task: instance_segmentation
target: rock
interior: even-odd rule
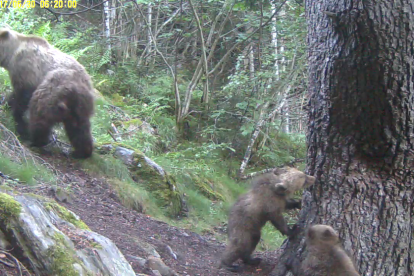
[[[154,136],[157,135],[157,130],[151,126],[148,122],[143,121],[138,118],[135,118],[128,121],[122,122],[120,123],[124,128],[126,131],[122,135],[123,138],[129,138],[135,135],[139,131],[148,135]]]
[[[157,258],[161,258],[161,256],[160,255],[152,245],[144,241],[140,240],[136,240],[137,244],[138,244],[139,248],[147,254],[147,256],[152,256]]]
[[[150,269],[154,272],[154,271],[158,271],[162,276],[176,276],[177,274],[176,272],[166,265],[165,264],[160,258],[155,258],[157,257],[150,256],[147,260],[147,264]]]
[[[131,255],[127,254],[129,255],[126,255],[126,256],[135,261],[139,263],[138,264],[142,267],[145,267],[147,261],[146,260],[146,259]]]
[[[62,276],[97,275],[118,276],[116,275],[136,276],[130,265],[112,241],[107,238],[89,230],[85,224],[79,220],[77,216],[63,207],[52,201],[27,195],[13,196],[0,192],[0,230],[2,243],[9,243],[8,249],[13,248],[13,252],[21,252],[19,258],[27,263],[32,264],[29,268],[33,270],[36,275],[55,275]]]
[[[162,167],[139,151],[129,149],[119,146],[117,146],[114,151],[114,156],[123,161],[123,163],[127,165],[131,173],[133,180],[139,183],[142,183],[144,188],[155,196],[162,208],[168,209],[168,214],[174,217],[184,215],[187,210],[182,194],[179,192],[174,178],[168,174]]]
[[[52,186],[50,189],[52,193],[59,202],[66,202],[71,204],[73,203],[73,199],[71,193],[67,191],[66,192],[63,188],[55,186]]]
[[[166,245],[166,248],[169,254],[176,260],[177,260],[177,255],[172,249],[169,245]]]
[[[154,275],[155,276],[162,276],[162,274],[157,270],[152,270],[152,271]]]

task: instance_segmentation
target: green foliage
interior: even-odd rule
[[[50,39],[51,31],[51,29],[50,22],[47,22],[41,25],[35,30],[33,34],[44,38],[48,40]]]
[[[231,177],[239,167],[263,107],[269,105],[264,110],[265,117],[282,102],[287,85],[292,87],[290,100],[293,113],[302,113],[296,106],[301,106],[306,98],[294,99],[306,91],[305,19],[303,7],[291,1],[284,8],[284,13],[277,16],[274,22],[234,49],[219,75],[213,74],[209,80],[211,95],[208,108],[201,102],[205,75],[194,89],[190,106],[190,113],[186,118],[188,136],[177,135],[175,101],[173,86],[174,80],[160,56],[154,49],[150,55],[142,52],[141,46],[145,45],[146,34],[136,34],[130,20],[114,27],[116,38],[111,52],[103,39],[100,26],[88,28],[74,17],[64,18],[58,23],[50,22],[51,15],[46,11],[23,9],[10,9],[0,14],[0,24],[8,24],[18,32],[42,36],[59,49],[73,56],[81,62],[93,78],[95,87],[106,97],[96,100],[96,111],[92,121],[92,133],[97,145],[114,143],[114,137],[125,146],[140,150],[157,162],[176,179],[179,190],[187,195],[189,217],[179,222],[169,221],[199,231],[213,231],[213,227],[226,222],[228,209],[237,197],[247,189],[246,183],[238,183]],[[195,70],[194,62],[200,59],[200,44],[193,31],[196,27],[193,17],[183,13],[171,21],[157,37],[158,50],[162,52],[174,70],[182,100]],[[208,65],[210,71],[236,42],[241,41],[271,16],[272,12],[269,1],[238,1],[234,6],[218,1],[203,2],[205,12],[200,15],[204,22],[212,22],[218,13],[232,7],[234,16],[224,27],[218,47]],[[305,135],[297,130],[287,134],[282,132],[283,127],[282,116],[278,113],[272,122],[266,121],[254,146],[248,169],[252,171],[281,165],[306,155]],[[94,155],[91,159],[79,162],[91,173],[106,177],[124,205],[162,218],[165,213],[158,205],[157,195],[131,179],[129,169],[120,161],[110,156]],[[3,172],[28,183],[34,183],[38,176],[44,177],[37,166],[17,163],[0,155],[0,167]],[[263,249],[275,248],[283,239],[273,227],[267,225],[263,231]],[[0,70],[0,93],[11,91],[8,75],[4,70]],[[276,53],[271,37],[272,27],[276,27],[279,44],[285,49]],[[164,18],[170,18],[175,9],[162,4],[157,7]],[[0,117],[2,123],[12,128],[10,115],[3,106]],[[144,121],[156,129],[156,134],[151,134],[139,130]],[[249,69],[248,44],[253,46],[254,72]],[[123,12],[131,19],[139,14],[133,14],[132,3],[127,3]],[[94,16],[84,13],[89,23],[94,21]],[[210,32],[210,23],[203,27],[205,35]],[[297,72],[298,78],[292,78],[291,72]],[[114,136],[114,126],[121,135]],[[136,35],[138,40],[130,39],[130,34]],[[63,131],[59,139],[66,139]],[[152,1],[142,0],[141,5]],[[151,2],[158,6],[160,1]]]
[[[98,144],[108,143],[113,141],[111,137],[108,133],[111,127],[111,120],[110,105],[107,101],[98,98],[95,103],[95,114],[92,118],[92,134]]]
[[[45,24],[44,21],[47,21],[45,17],[33,14],[33,10],[24,8],[10,8],[6,9],[2,9],[2,11],[0,14],[0,26],[7,26],[11,28],[16,31],[23,33],[32,33],[41,26]]]
[[[288,163],[298,158],[305,158],[306,152],[305,136],[300,134],[295,134],[291,135],[281,132],[280,132],[275,135],[276,136],[271,138],[272,143],[268,146],[264,146],[258,153],[258,158],[263,162],[267,164],[275,164],[278,166]]]
[[[286,237],[286,236],[282,235],[279,231],[274,228],[274,226],[269,223],[268,223],[262,228],[261,241],[259,244],[257,249],[260,250],[267,251],[279,249]]]
[[[34,184],[37,182],[41,182],[52,183],[56,180],[54,175],[48,170],[44,167],[39,164],[35,163],[35,161],[28,159],[21,164],[16,162],[4,154],[0,152],[0,164],[1,172],[12,177],[14,179],[24,183],[30,184]]]
[[[128,168],[123,164],[121,160],[117,159],[110,155],[102,155],[94,154],[91,158],[84,160],[79,161],[85,169],[87,171],[93,173],[98,173],[107,177],[112,178],[118,179],[121,181],[132,181],[131,177],[130,177]]]
[[[121,201],[124,205],[132,209],[152,215],[162,217],[164,212],[157,206],[156,201],[153,195],[147,192],[143,186],[135,182],[131,177],[130,172],[127,167],[123,164],[121,160],[117,159],[110,155],[106,155],[102,156],[95,154],[92,157],[86,160],[79,161],[85,170],[94,175],[105,176],[112,185]]]

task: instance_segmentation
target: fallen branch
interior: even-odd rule
[[[32,275],[26,267],[15,257],[11,254],[6,251],[2,250],[0,250],[0,254],[4,254],[5,255],[15,263],[15,265],[9,263],[5,261],[0,259],[0,262],[10,267],[14,267],[13,268],[17,267],[19,271],[19,275],[22,276],[23,276],[22,269],[22,267],[27,274],[27,275],[32,276]]]

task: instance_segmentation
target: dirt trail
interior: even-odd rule
[[[136,273],[144,273],[150,275],[154,275],[149,269],[141,265],[138,257],[145,258],[149,255],[142,250],[142,241],[152,245],[160,255],[163,261],[180,275],[202,276],[231,275],[268,275],[277,261],[277,252],[255,253],[255,255],[263,258],[261,265],[255,268],[246,266],[244,272],[237,274],[217,269],[217,263],[224,249],[224,244],[219,243],[209,236],[201,236],[190,231],[177,228],[156,220],[148,216],[126,208],[120,204],[115,193],[111,189],[104,178],[96,178],[89,175],[74,161],[64,157],[55,157],[41,156],[48,162],[54,166],[64,175],[67,183],[58,184],[62,186],[72,183],[74,197],[72,203],[59,203],[68,209],[76,213],[92,230],[109,238],[115,243],[131,264]],[[51,197],[49,188],[35,189],[28,187],[21,190]]]

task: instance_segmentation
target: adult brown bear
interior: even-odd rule
[[[18,134],[24,139],[30,138],[32,145],[40,147],[47,144],[54,124],[63,122],[66,132],[71,143],[74,148],[73,157],[78,158],[87,158],[91,156],[93,149],[93,141],[90,129],[90,119],[94,111],[94,103],[93,86],[90,77],[82,65],[77,62],[74,58],[56,49],[42,38],[34,36],[27,36],[9,29],[0,28],[0,66],[8,70],[14,92],[9,96],[8,104],[11,106]],[[24,119],[24,114],[29,107],[30,115],[29,128]]]

